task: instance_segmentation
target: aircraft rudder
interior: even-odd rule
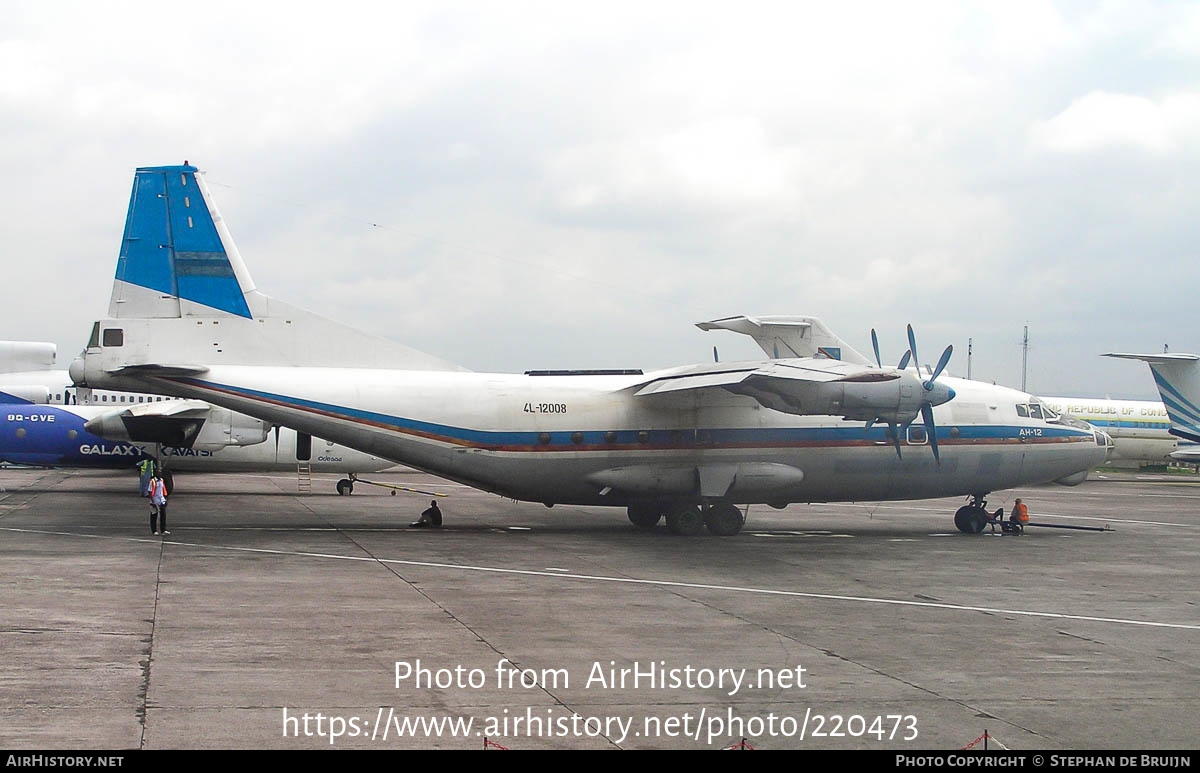
[[[146,317],[153,318],[219,314],[223,313],[248,318],[252,317],[245,295],[254,287],[196,166],[186,165],[137,168],[135,174],[110,305],[111,318]]]
[[[1173,359],[1150,362],[1150,367],[1159,392],[1171,422],[1173,433],[1191,439],[1200,439],[1200,359]]]

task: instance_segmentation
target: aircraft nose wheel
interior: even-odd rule
[[[353,482],[349,479],[342,479],[337,482],[336,487],[337,493],[344,496],[352,494],[353,490]]]
[[[967,505],[960,508],[954,515],[954,522],[959,531],[968,534],[980,534],[986,526],[988,519],[988,514],[982,506]]]

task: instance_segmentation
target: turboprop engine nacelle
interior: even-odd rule
[[[920,413],[922,403],[927,402],[934,406],[947,402],[955,396],[953,390],[942,384],[925,382],[913,372],[899,372],[899,378],[891,380],[850,380],[823,384],[833,402],[831,413],[853,420],[871,420],[876,419],[886,422],[903,423],[911,421]],[[836,394],[840,386],[841,396]]]
[[[880,370],[863,373],[829,381],[814,383],[788,379],[751,377],[735,385],[725,387],[731,391],[751,396],[767,407],[784,412],[800,415],[832,415],[854,420],[907,423],[919,415],[922,404],[939,405],[955,397],[953,390],[936,382],[925,382],[913,371]]]
[[[271,429],[271,424],[258,419],[199,401],[187,400],[143,404],[103,414],[85,423],[85,431],[108,439],[130,442],[146,442],[198,450],[215,451],[231,446],[253,445],[265,441]]]
[[[15,341],[0,341],[0,372],[14,372],[46,370],[54,367],[56,360],[56,345],[52,343]]]
[[[258,444],[266,440],[271,428],[270,424],[259,419],[214,406],[210,408],[210,417],[203,425],[192,447],[199,450],[217,450],[230,446],[242,446]]]

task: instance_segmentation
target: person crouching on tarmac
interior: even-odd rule
[[[166,516],[167,508],[167,496],[165,484],[162,478],[155,474],[150,483],[150,492],[151,504],[150,523],[152,534],[168,535]]]
[[[1029,524],[1029,515],[1027,506],[1022,501],[1022,499],[1016,498],[1014,505],[1013,510],[1010,516],[1010,521],[1014,526],[1017,534],[1022,533],[1025,526]]]
[[[439,528],[442,526],[442,514],[437,504],[436,500],[433,500],[430,507],[421,513],[420,519],[410,524],[410,528],[422,528],[426,527]]]

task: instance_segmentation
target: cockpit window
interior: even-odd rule
[[[1037,404],[1030,404],[1029,407],[1029,417],[1037,419],[1043,419],[1042,406]]]
[[[94,324],[88,344],[89,348],[99,347],[100,328],[100,324],[98,320]]]
[[[1029,410],[1027,405],[1023,404],[1017,404],[1016,407],[1017,414],[1019,417],[1023,417],[1027,418],[1029,415]]]
[[[103,346],[108,347],[119,347],[123,346],[123,329],[117,328],[108,328],[103,331]]]
[[[1031,401],[1030,411],[1031,409],[1031,416],[1035,407],[1040,409],[1042,416],[1048,421],[1056,419],[1058,415],[1056,411],[1049,405],[1038,398],[1033,398]]]

